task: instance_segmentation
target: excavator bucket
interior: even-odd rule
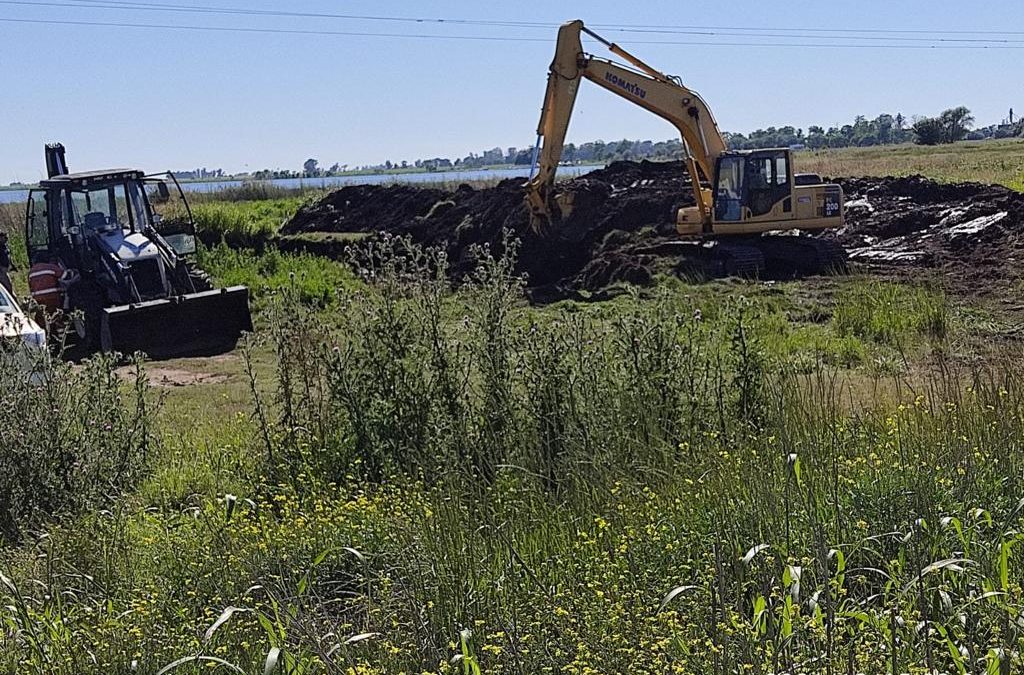
[[[249,304],[248,288],[238,286],[129,305],[111,307],[103,310],[100,338],[103,351],[114,351],[129,354],[140,351],[155,359],[216,354],[232,349],[242,334],[253,330]]]

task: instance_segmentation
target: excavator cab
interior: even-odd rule
[[[754,234],[783,229],[818,230],[843,226],[843,195],[840,185],[823,183],[818,176],[794,174],[791,151],[787,149],[767,149],[751,151],[730,151],[722,153],[716,160],[712,189],[702,188],[699,194],[704,205],[682,208],[678,213],[677,230],[681,235],[722,234]],[[708,218],[702,213],[705,208],[711,211]]]

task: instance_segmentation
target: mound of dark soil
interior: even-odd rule
[[[1020,262],[1024,261],[1024,195],[1001,186],[972,183],[940,184],[920,176],[871,179],[866,178],[842,180],[847,200],[847,226],[835,235],[848,251],[851,259],[873,267],[931,267],[945,272],[955,281],[968,282],[973,279],[1017,278]]]
[[[546,237],[531,231],[520,179],[506,180],[493,188],[477,189],[464,185],[451,192],[408,185],[344,187],[303,208],[283,230],[285,245],[328,255],[341,255],[344,242],[290,236],[314,233],[387,233],[407,237],[422,245],[444,247],[458,277],[473,270],[475,246],[484,245],[499,253],[505,229],[520,239],[519,271],[525,274],[536,298],[555,298],[579,290],[597,291],[617,282],[648,285],[657,271],[682,273],[674,233],[676,211],[694,200],[683,162],[643,162],[618,162],[574,180],[559,183],[558,191],[573,194],[574,211]],[[918,177],[840,179],[847,196],[847,227],[821,236],[836,238],[849,252],[852,259],[870,267],[935,267],[962,279],[1010,275],[1024,256],[1020,235],[1024,232],[1024,196],[1004,187],[975,184],[942,184]]]
[[[672,233],[677,209],[694,201],[682,163],[616,162],[606,168],[558,185],[560,190],[574,194],[574,211],[546,238],[531,231],[520,179],[505,180],[494,188],[476,190],[466,184],[451,192],[405,185],[344,187],[300,210],[281,232],[285,235],[319,232],[370,233],[382,232],[408,237],[423,245],[445,247],[456,275],[469,272],[475,263],[474,245],[487,245],[498,252],[506,229],[520,240],[519,268],[532,287],[557,286],[596,289],[615,281],[650,283],[652,271],[643,261],[620,255],[615,247],[605,252],[606,237],[615,232],[634,233],[646,227],[658,234]]]

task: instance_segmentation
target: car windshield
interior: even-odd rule
[[[144,199],[138,185],[133,182],[106,185],[88,189],[77,189],[68,191],[70,203],[71,225],[90,231],[104,231],[120,227],[138,230],[145,228],[148,224],[147,212]]]

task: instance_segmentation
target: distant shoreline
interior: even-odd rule
[[[469,172],[518,169],[528,165],[506,164],[498,164],[469,168],[455,167],[432,171],[427,169],[411,167],[385,170],[361,169],[335,173],[321,176],[302,176],[278,178],[255,178],[250,174],[209,178],[200,178],[178,179],[183,184],[212,184],[232,182],[267,182],[277,180],[317,181],[325,179],[351,177],[385,175],[431,174],[442,177],[447,174],[460,174]],[[37,188],[39,184],[24,184],[0,186],[0,191],[25,191]],[[579,162],[568,166],[601,166],[604,162]]]

